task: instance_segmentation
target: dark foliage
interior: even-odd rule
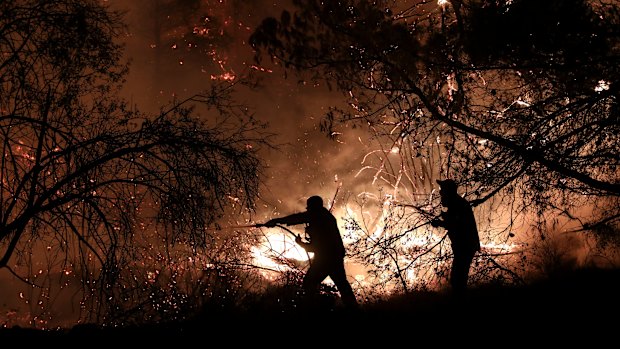
[[[123,30],[122,16],[97,1],[57,0],[35,1],[0,1],[0,138],[3,157],[0,163],[0,268],[5,268],[34,288],[43,289],[40,299],[29,300],[40,305],[42,320],[51,315],[45,312],[56,296],[47,294],[56,283],[62,290],[77,279],[81,289],[77,291],[82,318],[100,321],[133,321],[156,317],[181,304],[188,291],[177,287],[177,280],[187,277],[183,263],[195,263],[198,250],[205,264],[218,266],[240,260],[247,251],[240,240],[223,255],[220,247],[233,239],[210,236],[205,230],[227,214],[244,214],[253,211],[261,178],[261,166],[257,152],[270,141],[263,125],[255,121],[246,107],[233,102],[234,83],[218,84],[184,101],[173,101],[156,115],[146,115],[130,106],[118,95],[128,68],[122,60],[122,47],[116,43]],[[39,266],[50,274],[32,275]],[[50,275],[61,275],[59,280],[52,280]]]

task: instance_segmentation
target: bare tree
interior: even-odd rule
[[[44,264],[46,273],[60,272],[64,275],[78,275],[84,297],[80,303],[88,318],[102,320],[135,306],[136,296],[127,290],[145,290],[156,274],[167,272],[156,265],[170,266],[183,251],[186,262],[188,251],[203,251],[205,261],[198,268],[235,262],[242,258],[244,250],[228,246],[227,259],[220,259],[222,245],[242,242],[214,236],[205,230],[225,215],[251,212],[260,185],[261,165],[257,154],[262,146],[269,146],[269,137],[244,106],[233,102],[234,84],[221,84],[183,101],[176,101],[156,115],[145,115],[129,108],[117,93],[128,68],[121,62],[122,47],[114,43],[123,28],[121,16],[95,1],[61,0],[37,1],[22,0],[0,3],[0,129],[3,155],[0,165],[0,266],[34,286],[41,286],[31,269]],[[143,292],[138,298],[149,299]]]
[[[327,113],[322,125],[329,135],[337,135],[349,125],[365,125],[382,142],[375,169],[397,192],[396,204],[413,209],[415,219],[434,212],[437,203],[433,196],[433,178],[440,176],[455,178],[464,190],[464,195],[476,206],[484,203],[507,212],[507,227],[495,233],[494,240],[506,241],[513,233],[518,217],[531,217],[542,235],[549,221],[560,215],[579,223],[582,229],[616,234],[619,216],[618,153],[618,42],[619,7],[614,3],[581,0],[540,2],[527,0],[505,2],[485,1],[402,2],[357,0],[332,2],[296,0],[296,12],[284,11],[279,19],[267,17],[251,38],[259,63],[266,54],[277,64],[294,69],[305,79],[321,80],[343,92],[350,109],[336,108]],[[412,228],[400,227],[386,242],[390,249],[398,239],[411,233]],[[589,207],[589,213],[579,216],[583,207]],[[398,160],[390,160],[389,154],[401,155]],[[416,226],[415,221],[407,218],[409,227]]]

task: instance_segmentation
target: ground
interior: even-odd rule
[[[417,292],[376,303],[366,303],[358,310],[353,311],[339,308],[320,308],[303,311],[260,311],[237,313],[220,313],[201,316],[184,322],[123,328],[102,328],[95,326],[78,326],[71,329],[52,331],[41,331],[17,328],[0,330],[0,337],[7,339],[26,340],[31,344],[39,340],[46,344],[57,343],[79,345],[98,344],[104,346],[130,342],[160,344],[169,341],[173,343],[225,343],[235,347],[242,345],[295,347],[345,345],[349,347],[362,346],[404,345],[414,347],[422,344],[442,346],[449,344],[471,347],[491,347],[523,345],[586,345],[590,347],[608,343],[615,346],[619,322],[620,300],[620,270],[582,270],[521,287],[489,286],[472,289],[459,298],[446,292]]]

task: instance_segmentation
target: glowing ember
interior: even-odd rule
[[[600,80],[595,88],[596,93],[597,92],[601,92],[604,91],[609,90],[610,86],[610,84],[609,82],[604,80]]]

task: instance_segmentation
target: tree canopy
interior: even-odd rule
[[[128,106],[118,93],[128,67],[121,59],[123,48],[117,42],[124,29],[121,15],[97,1],[59,0],[34,1],[21,0],[0,3],[0,137],[3,156],[0,165],[0,266],[34,286],[45,287],[32,270],[43,264],[46,272],[78,277],[85,293],[80,306],[91,316],[109,316],[110,312],[123,313],[129,300],[134,310],[141,307],[134,297],[153,300],[151,286],[155,280],[143,268],[162,276],[171,263],[162,261],[164,267],[149,269],[164,256],[172,256],[175,246],[186,246],[190,251],[200,249],[213,265],[221,256],[221,239],[217,240],[205,230],[227,213],[251,212],[260,185],[261,165],[257,152],[269,142],[262,125],[252,118],[246,107],[233,102],[234,83],[219,84],[184,101],[175,101],[156,115],[148,115]],[[241,248],[228,253],[242,253]],[[42,307],[50,300],[49,294]]]
[[[298,0],[295,13],[284,11],[280,18],[266,18],[250,39],[261,62],[265,54],[284,67],[294,68],[314,79],[322,79],[348,94],[351,110],[331,110],[322,124],[328,132],[350,123],[366,123],[397,146],[410,142],[415,154],[424,154],[439,134],[445,156],[439,165],[443,176],[455,177],[466,188],[470,198],[477,205],[500,192],[516,192],[527,202],[549,207],[557,203],[549,197],[556,194],[616,202],[620,193],[618,179],[618,54],[618,5],[594,1],[487,1],[443,1],[438,4],[425,2],[355,1],[329,2]],[[598,219],[591,222],[617,221],[619,213],[606,202]]]

